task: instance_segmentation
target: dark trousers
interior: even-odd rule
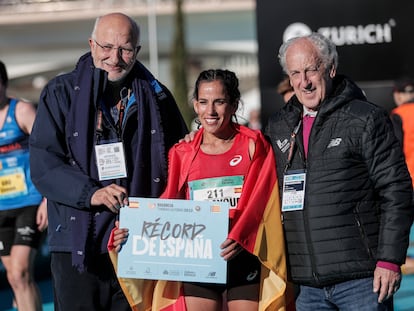
[[[72,266],[71,257],[71,253],[61,253],[51,252],[51,267],[54,292],[54,302],[56,311],[92,310],[107,311],[111,310],[122,311],[130,311],[131,309],[121,289],[108,254],[103,254],[98,257],[87,271],[81,273]]]

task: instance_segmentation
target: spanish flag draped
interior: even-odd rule
[[[284,240],[282,227],[278,185],[273,152],[270,145],[259,131],[254,131],[243,126],[237,126],[240,135],[246,135],[255,142],[255,153],[243,185],[243,191],[238,204],[237,211],[233,216],[233,227],[229,233],[228,237],[236,241],[248,251],[257,256],[262,263],[261,278],[261,289],[259,305],[259,311],[287,310],[286,303],[287,286],[286,281],[286,265]],[[119,278],[120,284],[128,299],[133,310],[171,311],[186,310],[180,282],[143,280]],[[203,130],[200,129],[191,143],[178,143],[169,151],[169,171],[167,187],[161,198],[183,199],[189,170],[201,144]],[[108,247],[115,269],[117,256],[112,246],[112,239],[110,239]]]

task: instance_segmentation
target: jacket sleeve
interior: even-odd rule
[[[168,199],[185,199],[184,188],[184,182],[182,179],[183,173],[181,169],[182,161],[180,154],[177,150],[177,146],[175,144],[170,150],[168,156],[168,177],[166,189],[160,197]]]
[[[393,126],[395,135],[403,147],[403,129],[402,120],[400,116],[398,114],[392,113],[390,116]]]
[[[368,167],[369,173],[379,196],[380,206],[379,214],[380,220],[380,229],[377,254],[377,260],[391,262],[399,265],[403,264],[405,260],[405,256],[409,241],[409,233],[411,225],[413,221],[413,214],[414,210],[411,205],[412,197],[412,185],[410,176],[405,161],[401,146],[396,137],[390,120],[386,112],[382,110],[378,110],[367,123],[366,127],[366,131],[362,142],[363,154]]]
[[[41,194],[50,200],[62,203],[72,207],[85,208],[90,208],[90,199],[93,193],[99,188],[96,182],[80,171],[75,162],[70,156],[67,144],[65,128],[71,95],[68,86],[65,87],[65,81],[61,78],[57,78],[49,83],[42,92],[40,98],[36,117],[30,138],[30,159],[31,177],[35,185]]]

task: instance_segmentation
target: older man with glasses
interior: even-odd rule
[[[30,141],[32,179],[39,191],[48,198],[49,226],[49,242],[55,301],[55,310],[131,310],[121,289],[107,251],[108,238],[121,206],[128,204],[128,196],[158,197],[165,188],[167,173],[167,156],[169,148],[188,131],[171,93],[136,59],[139,49],[139,26],[129,17],[119,12],[97,18],[89,43],[91,51],[82,56],[73,72],[58,76],[50,81],[41,94],[38,110]]]
[[[279,60],[293,87],[295,94],[269,121],[266,132],[270,137],[274,149],[282,199],[282,210],[291,279],[300,287],[296,305],[297,311],[314,310],[393,310],[392,296],[399,288],[401,277],[400,267],[404,262],[414,210],[411,206],[412,190],[411,181],[400,145],[394,134],[392,125],[385,109],[367,101],[363,92],[351,79],[338,73],[338,56],[335,45],[321,34],[314,33],[309,35],[292,39],[284,43],[279,50]]]

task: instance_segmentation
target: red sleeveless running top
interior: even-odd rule
[[[242,184],[250,166],[251,161],[249,153],[249,139],[247,136],[237,133],[232,146],[229,150],[222,154],[206,154],[200,149],[192,164],[191,165],[187,182],[192,182],[197,181],[223,177],[227,177],[238,176],[237,180],[241,180],[241,185],[234,188],[234,195],[220,197],[220,193],[213,193],[212,197],[208,196],[207,194],[203,196],[202,200],[210,200],[225,201],[230,200],[230,209],[236,209],[238,200],[234,197],[240,196],[242,189]],[[216,188],[208,186],[209,182],[206,182],[206,189],[211,192],[218,191],[225,189],[225,181],[232,182],[236,179],[232,178],[223,178],[220,184],[221,186]],[[189,200],[191,188],[190,183],[186,190],[186,196]]]

